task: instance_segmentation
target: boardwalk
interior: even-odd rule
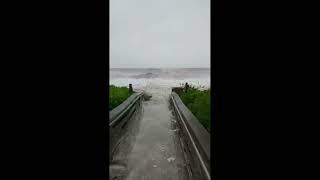
[[[180,180],[188,180],[188,174],[186,169],[182,151],[178,139],[178,133],[179,129],[176,126],[176,119],[170,107],[169,100],[170,88],[162,87],[158,85],[150,85],[143,89],[147,92],[152,94],[152,98],[148,101],[142,102],[142,109],[137,115],[133,117],[127,125],[127,132],[123,139],[114,152],[112,164],[110,168],[110,171],[114,179],[141,180]]]

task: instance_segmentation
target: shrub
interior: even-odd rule
[[[179,96],[183,102],[188,108],[197,118],[204,127],[210,132],[210,122],[211,124],[210,117],[210,89],[206,90],[200,90],[201,86],[200,87],[190,86],[187,92],[183,91],[178,93]]]
[[[109,85],[109,111],[113,109],[119,105],[128,98],[131,94],[129,92],[129,88],[125,87],[117,87],[113,85]]]

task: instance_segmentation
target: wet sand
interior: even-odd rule
[[[143,101],[141,111],[139,115],[133,117],[127,125],[127,132],[123,139],[114,152],[110,168],[110,172],[112,176],[110,179],[143,180],[189,180],[182,151],[180,146],[178,132],[179,130],[176,126],[176,119],[171,108],[170,110],[169,96],[171,89],[167,87],[162,87],[158,85],[149,83],[143,90],[153,96],[149,101]]]

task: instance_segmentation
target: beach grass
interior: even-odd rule
[[[113,85],[109,85],[109,111],[113,109],[119,105],[127,99],[131,94],[130,92],[129,94],[129,88],[127,87],[117,87]]]
[[[210,89],[202,90],[200,90],[200,87],[190,86],[187,91],[187,92],[184,91],[178,92],[178,94],[182,101],[188,108],[196,117],[205,128],[210,132],[210,122],[211,124],[210,117]]]

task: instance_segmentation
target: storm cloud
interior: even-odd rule
[[[210,67],[210,0],[111,0],[110,5],[110,68],[160,68],[177,67],[181,68],[188,67]]]

